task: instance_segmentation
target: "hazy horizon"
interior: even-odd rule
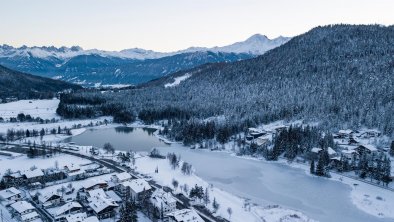
[[[257,33],[264,35],[271,39],[280,36],[292,37],[306,32],[314,27],[340,23],[349,24],[372,24],[393,25],[394,15],[391,11],[394,6],[394,2],[389,0],[350,0],[346,1],[302,0],[298,1],[284,0],[275,1],[261,0],[187,0],[170,0],[166,1],[154,0],[150,1],[126,0],[103,1],[91,0],[78,1],[42,0],[34,1],[12,0],[2,0],[0,11],[0,29],[4,30],[0,38],[0,43],[19,47],[23,45],[30,46],[65,46],[69,47],[77,45],[85,49],[98,49],[112,51],[133,48],[140,48],[163,52],[177,51],[191,47],[206,47],[223,46],[244,40]]]

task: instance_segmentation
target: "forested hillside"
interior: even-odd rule
[[[224,115],[229,134],[239,131],[245,127],[281,119],[302,119],[321,122],[323,126],[332,128],[345,127],[364,127],[377,128],[392,136],[394,131],[394,26],[384,27],[376,25],[333,25],[335,26],[317,27],[302,35],[295,37],[285,44],[254,59],[231,63],[208,64],[151,82],[133,90],[105,94],[85,93],[82,97],[100,96],[110,103],[121,103],[124,108],[147,121],[169,118],[188,119],[177,126],[182,132],[190,126],[190,117],[201,119],[213,116]],[[172,87],[165,87],[167,83],[172,83],[179,77],[185,76],[187,72],[187,78]]]
[[[54,97],[55,93],[68,89],[81,89],[82,87],[72,84],[56,80],[31,75],[12,70],[2,66],[0,66],[0,99],[5,101],[7,97],[16,97],[17,99],[50,98]]]

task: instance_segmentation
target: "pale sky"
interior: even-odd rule
[[[286,36],[294,36],[305,32],[316,26],[321,25],[341,23],[358,24],[375,24],[392,25],[394,21],[394,0],[61,0],[0,0],[0,44],[7,44],[18,47],[22,45],[33,46],[51,45],[58,46],[67,46],[78,45],[86,49],[97,48],[107,50],[118,50],[136,47],[161,51],[172,51],[187,48],[191,46],[223,46],[237,41],[241,41],[256,33],[264,34],[271,38],[281,35]]]

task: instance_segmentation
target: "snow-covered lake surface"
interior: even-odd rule
[[[167,152],[174,152],[181,155],[182,159],[192,164],[196,170],[196,174],[209,183],[211,183],[215,186],[240,197],[248,198],[253,202],[261,205],[274,204],[278,204],[284,207],[300,211],[304,213],[311,218],[320,221],[344,221],[349,222],[394,221],[389,219],[379,218],[366,213],[358,208],[352,203],[351,194],[351,187],[345,184],[335,181],[323,178],[309,176],[304,170],[291,167],[281,163],[269,162],[241,158],[221,152],[213,152],[206,150],[193,150],[182,146],[178,144],[163,147],[163,144],[155,137],[140,129],[137,128],[132,131],[119,133],[112,129],[103,129],[91,131],[87,131],[80,135],[73,137],[72,141],[82,145],[94,145],[99,146],[105,142],[109,142],[113,144],[115,148],[122,150],[127,150],[131,148],[138,151],[138,147],[142,147],[141,144],[145,144],[143,151],[148,151],[152,148],[162,145],[160,149],[163,154]],[[80,140],[84,135],[87,136],[84,140]]]
[[[225,153],[196,150],[187,149],[179,146],[172,146],[161,150],[163,152],[168,151],[180,154],[182,159],[190,163],[195,167],[197,175],[216,186],[238,196],[251,199],[255,203],[263,205],[268,204],[277,204],[303,212],[311,218],[320,221],[344,221],[348,222],[392,221],[387,219],[381,219],[368,214],[360,210],[351,202],[350,193],[351,190],[349,186],[344,184],[323,178],[308,176],[303,170],[290,167],[282,164],[239,158]]]

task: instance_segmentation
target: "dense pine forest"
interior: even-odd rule
[[[161,79],[155,80],[134,89],[115,92],[87,92],[63,95],[58,111],[62,116],[75,118],[79,116],[86,117],[116,113],[120,116],[117,121],[130,121],[138,117],[148,123],[169,118],[170,137],[191,143],[211,136],[222,137],[223,142],[235,133],[243,131],[247,127],[282,119],[290,120],[297,119],[320,122],[322,126],[328,129],[336,129],[346,127],[359,128],[364,127],[377,128],[387,135],[394,136],[394,119],[392,114],[394,109],[394,26],[384,27],[376,25],[333,25],[335,26],[317,27],[302,35],[295,37],[287,43],[257,58],[233,63],[207,64],[191,70],[176,73]],[[164,87],[165,83],[171,83],[177,77],[187,74],[192,76],[173,87]],[[214,121],[207,128],[207,121],[201,121],[212,116],[226,117],[221,121]]]

